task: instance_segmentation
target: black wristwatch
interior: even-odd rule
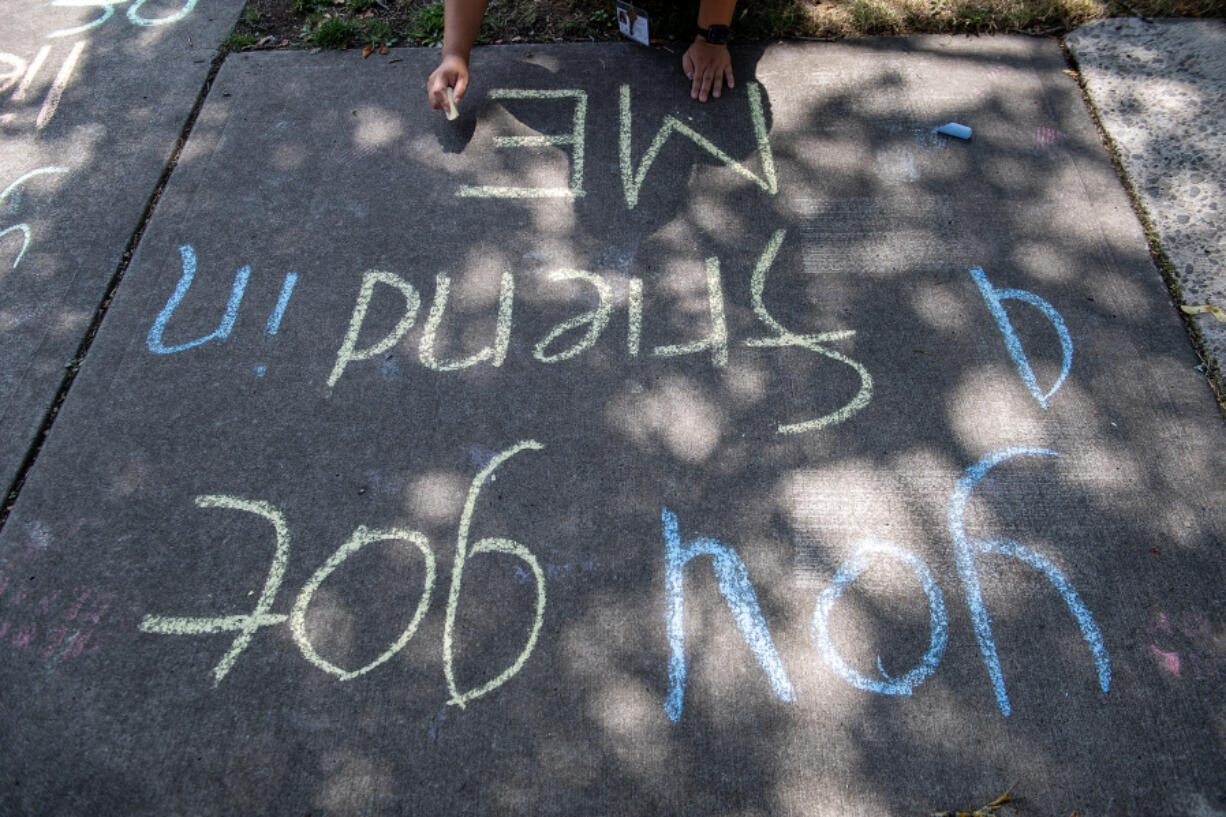
[[[713,25],[706,29],[698,27],[696,33],[703,36],[707,43],[717,45],[727,45],[729,34],[729,27],[725,25]]]

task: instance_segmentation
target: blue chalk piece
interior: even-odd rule
[[[937,128],[934,132],[955,137],[960,139],[969,140],[972,135],[972,128],[953,122],[951,122]]]
[[[256,376],[262,378],[266,373],[266,366],[262,365],[257,365],[254,369]]]

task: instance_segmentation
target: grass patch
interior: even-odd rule
[[[444,34],[444,5],[443,0],[436,0],[418,9],[414,17],[411,32],[412,39],[422,46],[442,46]]]
[[[1027,33],[1060,34],[1092,20],[1110,16],[1181,17],[1226,17],[1226,0],[740,0],[732,26],[734,40],[764,40],[784,38],[852,38],[860,36],[923,33]],[[231,47],[245,47],[269,35],[277,42],[332,48],[392,45],[398,41],[427,46],[442,45],[444,25],[443,0],[250,0],[233,34]],[[613,0],[491,0],[476,42],[485,43],[620,40]],[[688,41],[693,35],[698,3],[669,0],[637,0],[650,19],[652,36],[665,41]]]
[[[850,15],[858,29],[866,34],[874,35],[881,34],[893,34],[903,30],[902,21],[895,9],[886,3],[878,0],[855,0],[849,11]]]
[[[223,46],[227,49],[233,51],[240,50],[252,46],[258,41],[258,37],[254,34],[243,32],[241,33],[236,31],[228,36],[223,42]]]

